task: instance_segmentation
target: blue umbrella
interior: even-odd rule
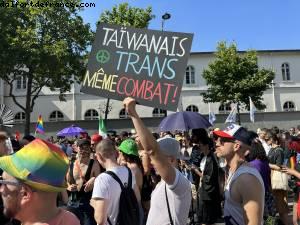
[[[181,112],[177,112],[168,116],[162,120],[158,128],[159,131],[177,131],[175,130],[182,131],[187,131],[191,129],[203,128],[207,128],[212,126],[208,120],[207,119],[207,118],[196,112],[185,111]]]
[[[83,132],[86,132],[81,128],[77,126],[73,125],[69,127],[63,129],[57,133],[57,136],[74,136],[78,135]]]

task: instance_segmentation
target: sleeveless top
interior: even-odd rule
[[[92,168],[94,163],[94,159],[90,159],[86,173],[84,177],[85,178],[83,183],[82,186],[79,191],[77,191],[76,197],[77,195],[77,200],[79,200],[79,202],[85,205],[89,205],[91,197],[92,197],[92,191],[86,192],[84,190],[84,184],[90,179]],[[74,166],[74,162],[71,162],[70,169],[70,174],[73,178],[74,180],[73,172]]]
[[[225,187],[225,199],[224,212],[224,216],[225,224],[228,225],[243,225],[245,224],[243,214],[243,208],[241,204],[237,202],[232,199],[230,194],[231,188],[231,183],[237,179],[240,175],[245,174],[251,174],[257,178],[261,184],[263,192],[264,190],[264,186],[263,181],[260,174],[259,173],[256,169],[248,166],[240,166],[234,173],[227,181],[227,185]],[[263,211],[264,207],[262,207]]]

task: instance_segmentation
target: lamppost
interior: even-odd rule
[[[164,24],[165,20],[167,20],[171,18],[171,14],[170,14],[166,12],[163,16],[162,14],[162,22],[161,29],[163,32],[164,28]]]
[[[273,111],[276,112],[277,110],[276,101],[275,90],[275,86],[276,84],[273,79],[271,83],[270,83],[272,88],[273,102]]]

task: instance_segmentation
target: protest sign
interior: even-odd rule
[[[129,96],[135,98],[140,104],[153,107],[175,111],[178,103],[191,46],[193,34],[159,31],[144,29],[140,29],[100,23],[97,28],[96,36],[89,58],[87,70],[82,83],[81,91],[85,93],[113,99],[121,100]]]

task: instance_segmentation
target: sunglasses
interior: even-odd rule
[[[17,186],[21,185],[21,182],[17,181],[7,180],[3,180],[3,178],[4,177],[0,176],[0,186],[3,185],[10,185]]]
[[[226,143],[235,143],[235,139],[227,138],[216,136],[214,136],[215,143],[217,141],[219,141],[221,145],[224,145]]]

